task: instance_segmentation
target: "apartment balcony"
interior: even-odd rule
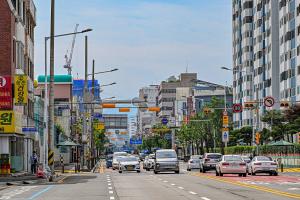
[[[33,0],[30,0],[29,3],[29,12],[31,13],[32,17],[34,20],[35,23],[36,21],[36,8],[34,3]]]

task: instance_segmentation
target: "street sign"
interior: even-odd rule
[[[226,127],[228,126],[229,122],[229,117],[227,115],[223,115],[223,126]]]
[[[135,139],[131,138],[130,140],[130,144],[141,145],[142,143],[142,138]]]
[[[265,97],[264,101],[264,105],[267,107],[272,107],[275,103],[275,101],[273,97],[269,96],[267,97]]]
[[[26,133],[31,132],[32,133],[33,132],[37,132],[37,128],[35,127],[23,127],[22,130],[23,133],[28,132]]]
[[[240,103],[236,104],[233,104],[232,111],[233,109],[233,113],[238,113],[242,112],[242,104],[238,104]]]
[[[227,143],[229,140],[229,129],[227,128],[223,128],[222,135],[222,142]]]
[[[168,120],[167,118],[162,118],[161,122],[163,125],[167,125],[169,121]]]

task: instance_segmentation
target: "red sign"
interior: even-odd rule
[[[242,112],[242,104],[234,104],[232,108],[234,113],[238,113]]]
[[[9,76],[0,76],[0,110],[12,110],[12,84],[11,77]]]

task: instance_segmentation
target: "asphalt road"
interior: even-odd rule
[[[116,171],[110,169],[106,170],[101,170],[100,173],[85,173],[77,175],[71,174],[67,176],[58,183],[49,185],[27,185],[13,186],[0,191],[0,199],[6,199],[11,200],[15,199],[22,200],[86,200],[138,200],[181,200],[185,199],[192,200],[196,199],[205,200],[267,200],[300,199],[300,177],[294,176],[281,175],[277,177],[263,176],[254,176],[242,177],[232,176],[216,177],[213,172],[204,174],[200,174],[198,171],[187,172],[182,164],[180,174],[164,173],[156,175],[151,171],[149,172],[143,171],[139,174],[134,172],[120,174]]]

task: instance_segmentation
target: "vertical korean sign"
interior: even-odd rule
[[[0,111],[0,133],[14,133],[15,131],[15,126],[14,115],[13,111]]]
[[[9,76],[0,76],[0,110],[12,110],[12,84],[11,77]]]
[[[27,76],[25,75],[16,75],[15,78],[14,96],[15,100],[15,105],[26,105],[28,102],[28,93],[27,80]]]

